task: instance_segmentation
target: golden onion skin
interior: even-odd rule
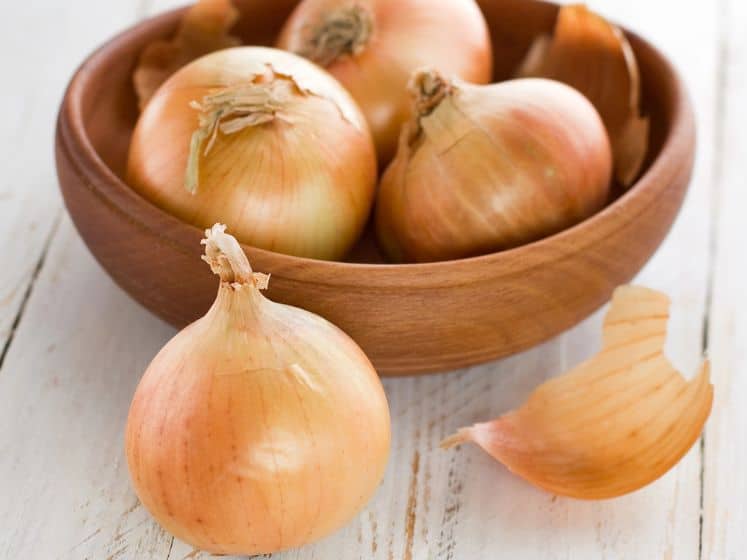
[[[366,121],[354,101],[339,83],[322,69],[291,53],[260,47],[239,47],[210,54],[182,68],[161,87],[145,108],[134,131],[127,166],[127,181],[141,195],[179,219],[202,228],[224,221],[241,242],[265,249],[292,255],[330,260],[342,258],[358,239],[370,214],[375,189],[377,168],[375,151]],[[275,120],[231,134],[218,134],[209,154],[200,158],[199,187],[194,195],[185,189],[185,177],[192,135],[198,127],[199,111],[189,105],[216,90],[249,82],[255,74],[270,68],[277,74],[289,76],[300,85],[282,109]]]
[[[599,353],[565,373],[545,382],[534,390],[522,406],[494,420],[463,428],[442,442],[444,448],[470,442],[475,443],[517,475],[553,494],[588,500],[610,499],[638,490],[657,479],[676,465],[700,437],[712,409],[714,389],[710,381],[710,365],[705,359],[698,374],[688,382],[664,355],[670,304],[667,295],[641,286],[622,286],[615,290],[610,308],[604,320],[602,348]]]
[[[382,480],[389,454],[390,424],[387,400],[376,372],[360,348],[338,328],[313,313],[267,300],[253,284],[223,280],[215,303],[206,315],[176,335],[151,362],[134,395],[125,432],[126,455],[133,485],[144,506],[170,533],[200,549],[221,554],[261,554],[297,547],[321,538],[347,523],[368,502]]]
[[[383,176],[377,201],[376,226],[380,246],[394,262],[425,262],[464,258],[515,247],[560,231],[585,219],[603,207],[609,197],[612,163],[610,144],[602,121],[592,105],[578,92],[560,83],[541,79],[523,79],[485,86],[479,86],[458,82],[430,113],[411,122],[403,131],[397,155]]]
[[[405,89],[411,73],[425,65],[434,65],[447,76],[456,76],[466,81],[480,84],[490,82],[492,75],[492,49],[488,27],[478,5],[472,0],[356,0],[354,5],[363,9],[370,18],[370,37],[355,54],[339,56],[332,61],[315,59],[313,54],[305,54],[323,66],[347,88],[360,106],[371,127],[381,166],[386,165],[395,154],[401,126],[411,116],[411,106]],[[279,48],[303,54],[308,52],[309,32],[347,4],[338,0],[304,0],[299,4],[286,23],[276,44]]]
[[[539,77],[557,80],[570,85],[582,93],[594,104],[607,128],[612,147],[616,178],[624,186],[630,186],[638,176],[644,163],[649,141],[650,123],[648,117],[641,115],[641,83],[640,73],[633,49],[622,31],[582,4],[562,6],[559,10],[552,37],[543,34],[535,39],[517,73],[517,77]]]

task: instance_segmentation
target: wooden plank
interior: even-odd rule
[[[130,396],[148,360],[173,332],[133,303],[111,282],[91,258],[66,216],[28,305],[0,377],[0,495],[0,558],[165,558],[171,542],[138,504],[130,488],[123,453],[122,435]]]
[[[0,32],[5,50],[2,56],[4,79],[7,86],[0,105],[0,151],[3,155],[3,179],[0,185],[0,239],[15,241],[5,245],[3,253],[4,264],[0,280],[0,366],[50,241],[57,229],[62,206],[57,185],[52,147],[56,112],[68,80],[85,55],[96,45],[133,19],[136,4],[134,0],[111,8],[100,2],[27,2],[14,5],[12,14],[0,19]]]
[[[747,426],[747,349],[744,344],[747,339],[747,266],[744,255],[744,245],[747,238],[745,175],[747,156],[747,111],[743,105],[747,94],[747,38],[743,32],[747,27],[747,5],[742,1],[730,0],[722,4],[723,35],[721,73],[722,94],[718,104],[721,117],[719,135],[715,144],[720,156],[713,180],[719,203],[715,211],[716,223],[716,248],[711,311],[708,338],[715,390],[714,410],[705,437],[703,559],[738,559],[744,557],[747,546],[747,504],[747,481],[744,474],[747,469],[747,452],[745,430]]]
[[[273,557],[285,559],[556,558],[697,558],[700,461],[697,448],[677,469],[649,488],[620,500],[593,504],[553,498],[522,483],[475,448],[447,452],[437,449],[438,441],[458,426],[489,418],[519,404],[538,383],[590,355],[598,345],[599,314],[567,334],[521,356],[444,376],[385,380],[393,412],[393,452],[386,478],[374,501],[345,529],[317,544]],[[95,265],[65,217],[29,302],[0,376],[0,496],[0,556],[26,558],[209,558],[163,533],[138,504],[129,486],[122,448],[122,430],[131,394],[145,365],[173,331],[130,302]],[[674,303],[670,353],[676,364],[692,373],[698,360],[706,281],[709,195],[712,142],[702,141],[696,176],[686,207],[669,240],[643,274],[640,281],[671,293]],[[596,2],[593,6],[653,35],[681,63],[699,108],[701,139],[712,137],[715,71],[715,9],[703,3]],[[94,11],[112,26],[125,21],[127,10],[103,4]],[[79,34],[86,32],[82,14],[68,24]],[[668,12],[677,9],[678,25],[665,25]],[[693,42],[690,29],[698,27],[700,40]],[[160,1],[149,3],[149,10],[161,10]]]
[[[0,18],[0,31],[5,49],[2,59],[6,88],[0,108],[0,151],[3,155],[3,179],[0,185],[0,239],[14,239],[15,243],[7,243],[3,252],[4,261],[3,272],[0,276],[0,364],[3,351],[16,323],[19,312],[27,297],[29,285],[37,271],[40,260],[60,211],[60,199],[57,192],[52,153],[53,126],[56,107],[66,80],[73,67],[72,49],[50,49],[47,43],[36,39],[36,32],[62,42],[66,41],[66,29],[60,26],[70,8],[60,2],[46,7],[42,16],[42,6],[27,3],[14,7],[13,16]]]
[[[136,19],[136,2],[105,3],[83,0],[76,2],[19,3],[0,24],[4,48],[3,64],[7,85],[0,110],[3,125],[0,136],[5,178],[0,189],[0,234],[4,240],[4,264],[0,280],[0,350],[18,326],[0,370],[0,508],[0,558],[115,558],[130,550],[136,558],[140,551],[163,549],[164,558],[172,540],[155,527],[129,491],[122,453],[121,436],[127,393],[131,393],[143,367],[143,360],[158,348],[170,331],[136,306],[110,282],[88,254],[66,217],[59,232],[57,225],[61,210],[52,152],[55,114],[66,83],[77,65],[93,47]],[[54,231],[53,246],[43,268],[38,263]],[[142,535],[135,545],[128,543],[128,535]],[[33,293],[29,282],[38,276]],[[137,328],[144,320],[151,329]],[[93,548],[102,554],[88,554]]]

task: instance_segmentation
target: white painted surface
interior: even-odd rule
[[[670,237],[637,281],[668,292],[674,301],[669,352],[676,365],[692,376],[703,349],[703,329],[707,319],[716,395],[715,410],[705,438],[704,456],[697,445],[677,468],[648,488],[617,500],[590,503],[552,497],[523,483],[474,447],[451,452],[437,449],[438,440],[460,426],[492,417],[519,404],[536,385],[592,354],[598,344],[600,314],[555,340],[513,358],[442,376],[384,381],[393,413],[393,455],[381,490],[364,512],[345,529],[313,546],[275,556],[284,560],[379,559],[735,559],[743,557],[747,519],[746,450],[747,414],[741,400],[746,399],[747,273],[744,260],[747,154],[747,113],[742,107],[747,96],[747,8],[739,1],[595,0],[591,6],[650,37],[677,62],[689,86],[698,112],[699,150],[696,171],[686,205]],[[51,154],[54,114],[67,78],[88,50],[144,13],[153,13],[176,4],[173,0],[52,1],[17,4],[12,18],[0,19],[0,60],[13,87],[3,87],[0,170],[0,233],[4,240],[4,265],[0,271],[0,348],[7,346],[0,368],[0,558],[163,559],[208,558],[166,535],[139,505],[129,486],[122,448],[122,430],[131,395],[143,368],[174,331],[131,302],[106,276],[89,255],[65,215],[57,226],[61,210]]]
[[[747,108],[745,102],[747,95],[747,4],[738,0],[729,0],[723,11],[723,31],[722,54],[724,62],[720,80],[722,86],[719,99],[720,123],[716,145],[721,157],[717,161],[713,183],[717,211],[715,228],[718,241],[715,246],[713,291],[708,338],[713,366],[715,390],[714,410],[705,437],[703,558],[742,559],[747,553],[747,370],[747,262],[745,251],[747,224],[744,213],[747,208]]]

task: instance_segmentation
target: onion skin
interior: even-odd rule
[[[138,99],[138,105],[141,111],[155,92],[173,73],[191,61],[211,52],[240,45],[241,41],[229,32],[238,19],[239,13],[231,0],[199,0],[186,11],[174,37],[169,40],[159,39],[146,46],[139,57],[138,64],[133,73],[133,83]]]
[[[347,335],[323,319],[306,311],[266,300],[253,283],[223,280],[211,311],[177,335],[159,352],[142,378],[132,402],[125,435],[126,453],[134,488],[142,503],[169,532],[198,548],[220,554],[259,554],[297,547],[325,536],[349,521],[371,497],[382,478],[389,455],[390,435],[388,406],[380,380],[364,353]]]
[[[541,79],[516,80],[485,86],[446,81],[429,71],[417,74],[412,83],[421,113],[403,129],[399,151],[382,178],[376,209],[376,228],[381,247],[391,260],[398,262],[425,262],[464,258],[519,246],[557,232],[583,220],[603,207],[609,197],[612,163],[611,149],[602,121],[590,103],[578,92],[560,83]],[[443,98],[430,106],[428,97],[417,92],[419,79],[440,79]]]
[[[535,40],[517,71],[517,77],[541,77],[561,81],[573,87],[585,95],[596,107],[607,128],[613,151],[616,179],[624,186],[630,186],[640,174],[648,148],[650,129],[649,118],[641,116],[641,78],[634,51],[622,31],[582,4],[564,6],[560,8],[552,37],[544,34]]]
[[[156,205],[185,222],[204,228],[218,221],[225,222],[240,241],[258,247],[291,255],[323,259],[341,259],[357,241],[369,217],[375,191],[377,168],[374,146],[364,117],[351,97],[334,78],[306,60],[286,52],[261,47],[240,47],[209,54],[181,69],[165,83],[147,105],[138,122],[132,138],[127,169],[127,181],[138,192]],[[189,105],[222,88],[247,84],[258,74],[269,70],[276,72],[276,80],[291,79],[296,90],[274,120],[230,134],[219,133],[211,150],[200,158],[199,187],[194,195],[185,190],[185,178],[192,135],[198,127],[199,111]]]
[[[276,44],[280,48],[305,55],[324,66],[348,89],[359,104],[371,126],[381,166],[387,164],[395,154],[401,125],[412,115],[406,85],[412,72],[426,65],[436,65],[437,70],[473,83],[488,83],[492,76],[492,50],[489,32],[484,17],[474,0],[357,0],[350,2],[335,0],[304,0],[299,4],[286,23]],[[360,7],[369,15],[371,23],[370,39],[354,53],[342,55],[329,62],[314,56],[309,47],[311,32],[337,11],[350,6]]]
[[[610,499],[635,491],[656,480],[677,464],[699,438],[712,409],[714,388],[710,382],[710,364],[705,360],[696,376],[688,382],[663,354],[670,301],[664,294],[639,286],[623,286],[616,290],[604,324],[602,349],[598,354],[562,375],[551,379],[536,388],[522,406],[494,420],[463,428],[440,444],[445,448],[465,443],[475,443],[514,473],[536,486],[554,494],[588,500]]]

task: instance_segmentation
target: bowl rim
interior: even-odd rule
[[[499,275],[502,264],[511,263],[505,274],[522,274],[553,259],[561,259],[580,245],[590,245],[596,237],[592,232],[604,230],[604,224],[616,223],[615,230],[636,219],[638,214],[657,202],[662,186],[673,171],[666,161],[680,161],[688,155],[694,128],[694,115],[686,88],[676,69],[661,51],[639,35],[621,26],[636,52],[647,49],[662,73],[668,74],[672,89],[671,123],[657,155],[633,184],[621,195],[592,216],[562,231],[518,247],[477,256],[436,262],[395,264],[387,263],[355,263],[340,261],[329,261],[283,254],[242,243],[250,258],[273,264],[279,274],[298,268],[304,270],[304,282],[338,286],[386,286],[439,287],[466,283],[484,276],[483,272],[489,267],[493,276]],[[91,77],[99,65],[115,58],[117,52],[128,48],[129,43],[162,27],[174,26],[175,20],[188,8],[181,7],[143,20],[131,26],[100,46],[81,63],[70,82],[61,105],[58,121],[58,140],[62,143],[80,181],[112,208],[119,210],[131,220],[136,219],[121,206],[137,207],[167,225],[158,231],[143,219],[137,219],[138,226],[183,252],[193,253],[184,241],[203,237],[202,229],[179,219],[158,207],[135,191],[102,160],[87,134],[82,101]],[[540,0],[530,0],[537,4],[544,4],[559,8],[557,4]],[[624,212],[625,208],[638,204],[638,211]]]

